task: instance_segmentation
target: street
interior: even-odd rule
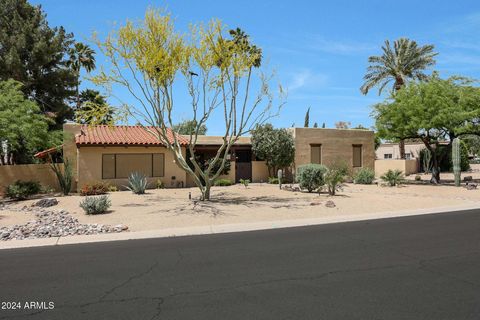
[[[0,319],[227,319],[435,319],[480,319],[480,210],[460,212],[274,230],[186,237],[126,241],[7,250],[0,250]]]

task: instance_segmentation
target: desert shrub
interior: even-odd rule
[[[80,207],[84,210],[86,214],[99,214],[103,213],[107,211],[111,205],[111,201],[107,195],[104,195],[95,197],[88,196],[80,202]]]
[[[215,179],[214,186],[230,186],[234,183],[231,180],[227,179],[217,179],[216,181]]]
[[[415,177],[415,181],[421,181],[422,180],[421,177],[422,176],[416,175]]]
[[[157,178],[156,185],[156,189],[164,189],[165,187],[165,186],[162,180],[158,179]]]
[[[118,191],[118,187],[115,185],[113,185],[109,184],[107,190],[108,188],[108,192],[116,192]]]
[[[36,181],[22,181],[18,180],[12,184],[8,185],[5,192],[5,196],[17,200],[23,200],[27,198],[32,195],[39,193],[42,189],[40,183]]]
[[[101,182],[97,182],[90,184],[86,184],[81,188],[80,193],[81,197],[82,196],[101,195],[107,193],[109,190],[109,186],[107,183]]]
[[[73,169],[71,164],[69,160],[67,159],[64,160],[64,166],[63,170],[61,169],[59,164],[58,163],[54,163],[52,158],[50,158],[51,160],[50,166],[52,170],[55,174],[57,178],[60,188],[62,191],[64,195],[68,195],[70,192],[73,179]]]
[[[250,182],[250,180],[248,179],[241,179],[239,180],[242,185],[244,185],[245,188],[247,188]]]
[[[131,172],[128,178],[128,185],[126,188],[136,194],[144,194],[146,189],[147,189],[148,184],[147,177],[144,175],[138,172]]]
[[[343,162],[333,163],[333,164],[329,166],[324,176],[324,180],[328,190],[329,195],[335,195],[337,190],[345,180],[349,173],[349,168],[346,163]]]
[[[271,184],[279,184],[280,181],[279,180],[277,177],[268,177],[268,183]]]
[[[369,168],[362,168],[355,174],[354,179],[354,183],[357,184],[372,184],[375,178],[375,171]]]
[[[302,165],[298,167],[297,174],[297,179],[299,183],[301,189],[307,189],[309,193],[321,187],[325,184],[324,177],[327,170],[325,166],[318,164],[305,164],[307,165]]]
[[[393,170],[389,169],[384,175],[383,174],[380,178],[391,186],[395,186],[399,185],[403,182],[404,178],[403,172],[400,170]]]

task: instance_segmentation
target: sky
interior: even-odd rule
[[[386,0],[376,1],[308,1],[304,0],[288,1],[238,1],[216,0],[189,1],[183,0],[170,1],[118,0],[31,0],[32,4],[41,4],[50,26],[63,26],[69,32],[73,32],[77,41],[90,42],[94,31],[101,37],[128,20],[141,20],[148,7],[167,8],[175,19],[175,26],[180,31],[186,31],[191,23],[207,22],[213,18],[218,18],[230,28],[239,27],[249,34],[253,42],[263,49],[263,65],[276,74],[274,86],[278,81],[288,92],[287,100],[278,117],[270,121],[277,127],[303,126],[306,109],[310,107],[310,126],[315,122],[331,127],[338,121],[351,122],[352,126],[361,125],[371,127],[374,123],[370,115],[372,105],[385,99],[374,90],[364,97],[358,88],[362,85],[369,55],[381,55],[381,47],[386,39],[392,41],[401,37],[407,37],[417,41],[420,45],[432,43],[439,54],[434,69],[443,77],[462,75],[480,79],[480,0],[394,1]],[[191,109],[188,96],[181,89],[176,93],[179,109],[177,120],[187,119]],[[222,134],[225,128],[221,121],[214,119],[207,124],[209,134]],[[125,90],[118,89],[115,94],[134,104]],[[97,67],[107,64],[103,56],[97,54]],[[94,89],[94,85],[84,80],[81,87]]]

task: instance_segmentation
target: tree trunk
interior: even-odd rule
[[[401,159],[405,159],[406,158],[405,153],[405,143],[404,139],[401,139],[399,142],[399,147],[400,157]]]
[[[201,201],[209,201],[210,199],[210,193],[211,187],[210,183],[206,183],[206,184],[202,190]]]
[[[432,171],[432,176],[430,180],[430,183],[435,184],[439,184],[440,182],[440,173],[438,161],[436,152],[432,152],[432,166],[431,173]]]

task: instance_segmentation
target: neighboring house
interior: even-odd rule
[[[75,175],[75,184],[74,189],[78,190],[85,184],[104,181],[120,187],[126,185],[129,173],[136,171],[144,173],[152,183],[160,179],[166,187],[185,187],[194,185],[192,179],[175,162],[173,154],[168,150],[152,135],[139,126],[84,126],[76,124],[64,124],[64,130],[67,137],[72,136],[65,141],[63,148],[64,158],[68,158],[72,163]],[[310,163],[328,164],[337,161],[345,161],[354,171],[362,167],[374,168],[374,132],[366,130],[343,129],[304,128],[290,128],[295,142],[295,166]],[[252,152],[251,147],[250,137],[241,137],[232,148],[228,156],[231,163],[231,171],[224,177],[236,181],[242,178],[257,182],[268,181],[268,171],[264,161],[258,161]],[[199,136],[196,144],[195,155],[207,159],[215,154],[222,142],[222,137],[214,136]],[[187,152],[188,138],[178,135],[178,140],[184,148],[184,156]],[[172,131],[169,139],[173,139]]]
[[[400,152],[398,143],[384,143],[379,146],[375,152],[376,154],[376,159],[382,160],[395,159],[400,159]],[[405,142],[405,153],[406,159],[418,159],[421,150],[425,148],[424,142],[417,142],[411,143]]]

